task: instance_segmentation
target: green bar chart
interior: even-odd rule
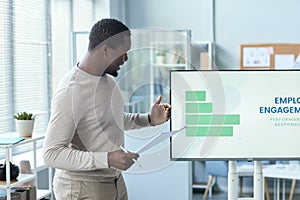
[[[186,91],[186,95],[185,93],[186,97],[185,95],[187,101],[205,101],[206,99],[206,92],[204,91]]]
[[[186,136],[200,136],[198,137],[205,136],[233,136],[233,127],[229,127],[215,126],[202,126],[200,127],[187,127],[186,134]]]
[[[206,95],[206,91],[185,91],[185,119],[187,127],[186,132],[186,136],[191,137],[189,136],[196,137],[200,137],[215,136],[213,137],[223,136],[228,137],[233,136],[233,125],[240,125],[240,114],[213,114],[213,103],[207,101]]]
[[[205,125],[212,124],[216,125],[221,124],[232,125],[236,125],[240,124],[240,119],[239,115],[234,115],[226,114],[228,115],[218,114],[186,114],[186,125]]]
[[[211,113],[212,111],[212,103],[186,103],[186,112],[189,113]]]

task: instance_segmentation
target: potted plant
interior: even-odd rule
[[[31,137],[32,135],[33,130],[34,126],[34,115],[32,113],[22,112],[14,115],[14,117],[16,120],[16,125],[17,131],[21,137]]]

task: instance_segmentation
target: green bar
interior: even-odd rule
[[[212,103],[186,103],[186,113],[212,113]]]
[[[204,91],[186,91],[185,94],[185,100],[188,101],[205,101],[206,99],[206,92]]]
[[[233,136],[233,127],[211,126],[204,126],[206,127],[200,126],[202,127],[187,127],[186,130],[186,136],[206,137],[213,136]]]
[[[213,114],[209,115],[197,114],[187,114],[186,117],[186,124],[189,125],[206,125],[210,124],[225,125],[223,124],[230,125],[236,125],[240,124],[240,115],[234,114]]]

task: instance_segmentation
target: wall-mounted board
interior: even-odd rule
[[[260,44],[242,44],[240,47],[240,69],[248,69],[246,70],[255,69],[260,69],[283,70],[296,68],[300,69],[300,44],[292,43],[262,43]]]

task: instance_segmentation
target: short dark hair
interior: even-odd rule
[[[107,18],[108,19],[103,19],[94,24],[90,32],[89,37],[89,45],[88,50],[90,51],[94,49],[99,45],[102,43],[102,44],[106,44],[112,48],[116,48],[118,45],[123,44],[123,38],[124,34],[130,36],[130,31],[128,27],[121,22],[115,19]],[[112,39],[112,36],[116,36],[114,37]]]

